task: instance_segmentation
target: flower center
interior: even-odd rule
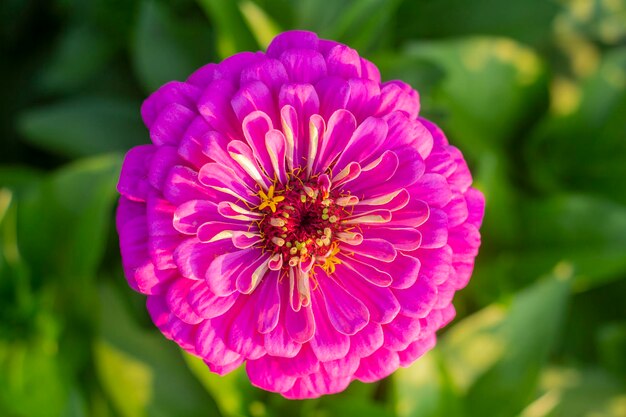
[[[334,265],[340,261],[333,258],[338,251],[338,243],[336,236],[345,228],[340,220],[351,213],[342,201],[349,197],[341,195],[338,190],[330,190],[330,181],[326,175],[303,180],[295,175],[291,175],[287,184],[280,189],[271,186],[267,193],[260,191],[261,203],[259,208],[265,215],[258,225],[264,239],[264,249],[273,253],[273,259],[282,262],[283,268],[312,263],[322,262],[322,268],[334,270]]]

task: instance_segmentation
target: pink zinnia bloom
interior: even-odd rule
[[[157,328],[187,351],[202,358],[213,372],[225,374],[244,364],[252,384],[290,398],[310,398],[344,390],[353,379],[371,383],[389,375],[400,366],[408,366],[435,344],[435,332],[454,317],[452,297],[470,278],[479,245],[484,203],[482,193],[470,187],[472,178],[460,151],[451,145],[435,125],[419,117],[419,94],[399,80],[381,83],[378,68],[345,45],[318,39],[314,33],[295,31],[276,36],[265,53],[244,52],[197,70],[184,82],[168,82],[146,100],[141,110],[153,144],[132,148],[126,156],[118,186],[121,197],[116,219],[123,262],[129,285],[147,296],[147,307]]]

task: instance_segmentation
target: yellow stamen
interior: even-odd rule
[[[338,244],[334,243],[329,251],[329,253],[324,260],[324,264],[320,267],[330,274],[334,273],[336,269],[336,265],[340,264],[343,262],[336,257],[340,250]]]
[[[271,185],[266,193],[262,190],[259,191],[259,195],[261,199],[261,203],[259,206],[259,210],[263,210],[268,206],[274,214],[277,208],[277,204],[285,199],[285,197],[280,195],[274,196],[275,186]]]

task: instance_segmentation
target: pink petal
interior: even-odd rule
[[[381,89],[381,102],[378,111],[378,115],[388,114],[394,111],[403,111],[412,119],[416,118],[420,109],[419,96],[416,91],[406,84],[397,80],[384,83]]]
[[[242,124],[244,136],[259,164],[268,174],[273,171],[271,162],[265,143],[265,137],[268,132],[274,128],[273,123],[266,113],[259,111],[254,111],[246,116]]]
[[[244,69],[241,74],[240,83],[243,85],[248,82],[258,80],[262,82],[267,86],[275,93],[280,89],[280,86],[288,82],[288,76],[285,68],[280,61],[276,59],[266,58]]]
[[[318,159],[315,168],[318,172],[324,171],[345,148],[356,129],[356,121],[353,115],[346,110],[340,109],[333,113],[328,121],[326,130],[320,142],[320,146],[318,154]]]
[[[253,292],[266,275],[269,269],[268,263],[269,259],[269,255],[266,253],[262,253],[258,248],[247,249],[248,250],[254,250],[258,255],[261,252],[260,256],[251,263],[246,263],[246,268],[237,274],[236,279],[236,287],[238,291],[244,294],[249,294]]]
[[[365,305],[369,313],[371,321],[378,323],[387,323],[394,319],[400,310],[400,305],[390,289],[373,285],[363,278],[363,276],[347,268],[342,268],[340,273],[338,267],[337,276],[341,278],[341,282],[349,294],[353,295],[357,299]]]
[[[333,278],[328,277],[324,272],[318,273],[319,285],[320,290],[323,290],[324,300],[330,321],[338,332],[348,335],[353,335],[363,328],[369,321],[370,316],[366,307],[361,301],[354,297],[338,284],[337,284]]]
[[[318,359],[323,362],[339,359],[347,355],[350,345],[350,341],[349,337],[341,333],[337,333],[333,326],[329,320],[328,314],[324,305],[323,297],[319,291],[313,291],[312,303],[313,313],[316,319],[316,327],[314,336],[310,341],[311,348]]]
[[[270,332],[264,335],[264,345],[268,355],[283,357],[294,357],[299,351],[302,345],[299,343],[294,341],[289,335],[286,328],[286,310],[290,308],[287,303],[281,303],[278,322],[275,328]],[[282,287],[287,287],[283,283]],[[285,292],[282,293],[286,296]]]
[[[452,228],[461,224],[466,221],[469,214],[467,205],[466,200],[463,195],[455,195],[452,199],[444,208],[446,214],[448,219],[448,227]]]
[[[286,139],[283,133],[280,130],[274,129],[267,132],[265,136],[265,146],[271,162],[272,170],[268,173],[272,178],[277,177],[281,184],[287,184],[287,179],[285,163],[286,151]]]
[[[280,55],[279,59],[284,66],[291,82],[302,83],[314,83],[327,74],[326,63],[323,56],[318,52],[308,49],[290,49],[285,51]]]
[[[421,339],[414,342],[409,345],[404,351],[398,352],[399,362],[399,366],[406,367],[410,365],[425,353],[434,347],[436,342],[436,338],[434,334],[429,336],[425,339]]]
[[[366,263],[361,262],[355,258],[345,256],[347,257],[341,257],[342,264],[338,265],[336,274],[341,280],[344,273],[351,274],[356,274],[361,277],[365,281],[367,281],[379,287],[386,287],[390,285],[393,279],[390,275],[385,272],[378,270]]]
[[[385,348],[381,348],[370,356],[361,359],[360,365],[358,369],[355,373],[355,377],[362,382],[373,382],[383,378],[391,374],[398,368],[400,363],[398,354]]]
[[[195,281],[195,282],[191,288],[187,297],[189,303],[198,315],[206,319],[214,318],[223,314],[231,308],[239,295],[237,292],[225,297],[221,297],[211,292],[204,280]]]
[[[159,146],[153,155],[150,162],[150,166],[148,174],[148,179],[151,185],[156,189],[161,190],[172,166],[181,164],[183,162],[179,156],[176,147],[170,146]]]
[[[381,347],[384,342],[384,336],[382,326],[376,323],[371,322],[357,333],[351,337],[351,343],[350,354],[354,354],[360,358],[369,356]]]
[[[209,132],[210,128],[208,124],[201,118],[195,118],[183,137],[177,149],[179,156],[189,165],[195,170],[199,170],[201,166],[210,161],[208,157],[203,152],[203,144],[201,138]]]
[[[278,359],[267,356],[265,356],[259,359],[247,361],[246,366],[246,371],[252,384],[258,387],[269,391],[282,392],[289,390],[294,384],[296,380],[296,377],[283,374],[279,370],[276,363]]]
[[[469,188],[472,183],[472,177],[468,167],[461,153],[457,148],[450,146],[448,149],[458,165],[454,173],[448,177],[448,181],[450,186],[453,190],[458,192],[465,193]]]
[[[258,248],[250,248],[252,249],[240,250],[236,249],[232,252],[223,254],[216,257],[214,255],[206,273],[206,279],[210,290],[219,296],[227,296],[237,291],[237,281],[239,276],[246,271],[246,268],[260,260],[264,256]]]
[[[222,240],[209,243],[200,242],[197,238],[189,238],[179,245],[174,252],[174,259],[181,274],[186,278],[198,280],[205,280],[207,273],[209,267],[215,257],[236,250],[229,240]]]
[[[352,349],[343,357],[335,360],[323,362],[322,367],[326,372],[330,378],[338,379],[345,377],[351,378],[358,368],[360,361],[360,357]],[[350,341],[352,345],[353,337]]]
[[[173,103],[177,103],[190,109],[195,108],[195,103],[200,94],[200,90],[196,87],[187,83],[175,81],[171,81],[162,86],[145,100],[141,107],[141,114],[145,124],[149,128],[152,126],[159,115],[168,104]]]
[[[329,75],[336,75],[345,78],[357,78],[361,77],[361,61],[359,55],[355,50],[343,45],[335,45],[326,55],[326,60]]]
[[[266,275],[263,281],[256,290],[259,292],[256,316],[257,317],[256,326],[259,333],[265,334],[270,332],[275,329],[279,321],[281,302],[279,288],[279,272],[273,271]]]
[[[267,49],[267,55],[271,57],[279,57],[284,51],[295,48],[304,49],[312,49],[317,50],[319,42],[317,35],[312,32],[295,30],[293,31],[284,32],[278,35],[272,40]]]
[[[389,149],[394,150],[408,146],[416,150],[424,161],[430,155],[433,148],[433,138],[431,133],[421,121],[412,119],[404,111],[394,111],[384,117],[388,124],[389,128],[387,145]],[[431,172],[431,170],[426,171]]]
[[[437,299],[437,288],[433,283],[419,277],[418,278],[416,284],[406,289],[395,289],[393,290],[396,297],[402,306],[403,310],[402,309],[403,314],[413,317],[423,318],[431,311]]]
[[[214,200],[218,194],[214,190],[210,189],[203,185],[198,180],[198,176],[197,172],[189,168],[181,166],[175,166],[170,169],[169,174],[163,186],[163,194],[167,200],[176,205],[192,200]]]
[[[350,93],[350,85],[345,79],[334,76],[329,76],[321,79],[315,86],[317,92],[320,100],[320,108],[319,113],[325,120],[329,120],[334,112],[338,110],[344,109],[349,99]]]
[[[412,196],[428,203],[432,207],[440,208],[449,203],[453,196],[446,180],[443,176],[436,174],[425,174],[419,179],[411,189]]]
[[[485,199],[483,194],[479,191],[472,188],[467,190],[465,194],[468,210],[468,215],[467,222],[474,225],[478,228],[481,226],[484,214],[485,206]]]
[[[234,95],[231,100],[231,105],[239,121],[243,122],[247,116],[256,111],[266,114],[273,123],[278,123],[278,118],[273,95],[269,88],[263,83],[259,81],[252,81],[244,84],[241,87]]]
[[[339,157],[337,163],[333,169],[333,173],[337,173],[349,163],[355,161],[361,163],[368,160],[370,156],[375,155],[377,151],[383,143],[386,138],[388,128],[386,122],[379,118],[369,117],[357,127],[345,148]]]
[[[119,180],[117,187],[118,192],[127,198],[134,201],[145,201],[151,189],[148,179],[148,173],[152,157],[158,148],[152,145],[142,145],[135,147],[128,151],[124,159]]]
[[[196,324],[202,322],[203,318],[196,314],[194,310],[187,300],[188,295],[191,287],[195,281],[187,279],[178,279],[170,285],[166,295],[166,300],[168,308],[179,318],[183,321],[190,324]]]
[[[295,311],[287,305],[285,305],[285,324],[288,335],[297,343],[304,343],[310,340],[314,336],[315,330],[315,321],[311,306],[301,307],[299,311]]]
[[[243,222],[238,222],[228,220],[230,221],[208,221],[200,226],[197,231],[197,236],[200,241],[205,242],[210,242],[222,239],[233,239],[235,235],[237,232],[246,231],[250,229],[249,225]],[[236,245],[234,239],[233,244],[240,249],[242,248]]]
[[[422,236],[420,232],[412,228],[403,227],[401,228],[391,228],[376,226],[374,227],[370,227],[364,230],[364,236],[370,238],[381,239],[390,243],[396,250],[411,251],[419,248],[422,240]]]
[[[216,333],[216,329],[212,320],[206,320],[198,326],[195,342],[195,350],[204,360],[215,365],[224,365],[229,364],[240,358],[240,355],[227,347],[223,339]]]
[[[215,373],[222,376],[233,371],[239,367],[244,361],[244,356],[239,356],[238,358],[227,364],[217,365],[207,361],[205,363],[211,372]]]
[[[371,188],[372,184],[383,184],[391,178],[393,177],[399,166],[399,160],[397,155],[393,152],[389,151],[385,151],[381,156],[381,157],[371,164],[363,168],[359,176],[347,186],[344,187],[353,194],[359,196],[364,195],[369,188]],[[385,194],[398,190],[387,186]]]
[[[444,246],[448,240],[448,227],[447,216],[443,210],[436,209],[432,209],[428,219],[424,224],[419,227],[419,230],[422,234],[422,240],[421,247],[427,249],[438,248]]]
[[[370,80],[353,78],[349,80],[350,90],[350,97],[348,102],[346,105],[346,109],[352,113],[358,122],[361,122],[376,112],[380,105],[380,87],[378,83]]]
[[[255,308],[258,301],[258,294],[251,295],[240,295],[231,309],[223,315],[212,320],[216,327],[216,333],[224,338],[227,347],[232,350],[240,354],[248,359],[258,359],[266,354],[263,335],[256,331],[256,325]]]
[[[186,107],[176,103],[171,103],[164,107],[164,108],[150,127],[150,138],[155,145],[164,145],[169,144],[174,145],[178,145],[188,127],[197,115],[195,111],[193,111]]]
[[[386,271],[393,277],[393,281],[390,286],[393,288],[400,289],[404,289],[412,286],[415,282],[421,269],[421,263],[419,258],[400,253],[399,253],[395,260],[387,265]]]
[[[426,279],[433,282],[434,284],[439,285],[448,279],[451,269],[450,265],[452,261],[452,249],[448,246],[443,246],[445,247],[434,249],[420,249],[410,254],[421,261],[422,267],[419,273]]]
[[[174,228],[181,233],[192,235],[196,234],[200,226],[208,222],[221,221],[226,220],[218,213],[216,204],[210,201],[202,200],[190,200],[178,206],[175,211],[173,216],[172,223]]]
[[[215,130],[233,139],[240,137],[240,130],[238,120],[230,104],[231,99],[237,89],[231,80],[219,79],[211,82],[207,87],[197,104],[199,112],[209,125]]]
[[[361,58],[361,69],[362,77],[371,80],[375,82],[380,83],[381,79],[380,73],[377,67],[371,62],[364,58]]]
[[[383,326],[385,344],[386,348],[395,351],[400,351],[405,349],[414,341],[418,339],[421,329],[420,320],[415,318],[399,314],[393,321]]]
[[[397,256],[397,252],[392,244],[382,239],[373,238],[371,239],[365,239],[358,245],[353,246],[351,245],[345,244],[341,246],[346,252],[350,252],[362,255],[371,258],[375,258],[386,262],[390,262]]]

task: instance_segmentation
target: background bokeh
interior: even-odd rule
[[[572,417],[626,416],[626,0],[359,0],[355,1],[223,0],[174,1],[138,0],[2,0],[0,8],[0,417],[183,417],[192,416]],[[482,249],[471,284],[454,299],[459,316],[441,335],[437,348],[413,365],[376,384],[353,383],[345,393],[307,401],[289,401],[251,387],[241,371],[223,378],[210,374],[198,360],[185,355],[153,327],[145,311],[143,298],[129,290],[122,273],[113,219],[117,196],[115,187],[124,151],[149,139],[138,114],[141,101],[166,80],[185,79],[195,68],[242,50],[263,50],[274,34],[290,28],[311,29],[326,37],[345,42],[379,65],[384,79],[404,79],[420,91],[424,115],[439,123],[471,163],[476,185],[487,197]]]

